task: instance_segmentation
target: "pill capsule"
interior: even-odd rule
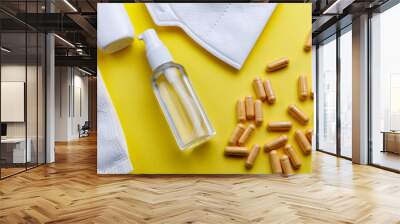
[[[304,49],[303,47],[304,51],[306,51],[307,52],[311,50],[312,46],[312,33],[311,31],[307,34],[306,39],[304,45]]]
[[[268,64],[267,67],[266,71],[269,72],[273,72],[281,69],[287,67],[289,63],[289,59],[287,57],[283,57]]]
[[[302,101],[306,100],[309,94],[308,90],[307,77],[304,75],[300,75],[298,79],[298,95],[300,100]]]
[[[301,165],[301,160],[299,156],[295,151],[291,145],[290,144],[286,144],[288,145],[285,145],[284,150],[285,154],[289,157],[291,163],[294,169],[298,169]]]
[[[289,115],[290,115],[301,124],[304,125],[306,125],[308,123],[309,119],[307,115],[297,107],[295,105],[291,105],[288,107],[288,111]]]
[[[310,144],[312,144],[312,131],[313,133],[312,129],[307,129],[305,132],[305,134]]]
[[[264,151],[268,152],[272,150],[278,149],[282,147],[287,143],[288,139],[289,138],[285,135],[283,135],[264,145]]]
[[[311,145],[307,139],[305,135],[302,131],[298,130],[296,130],[295,135],[295,139],[300,148],[302,149],[303,153],[307,155],[311,153],[312,149]]]
[[[228,143],[230,145],[236,145],[239,139],[243,133],[245,129],[245,126],[242,124],[240,123],[236,125],[235,129],[234,129],[230,139]]]
[[[292,126],[292,123],[288,121],[283,121],[281,122],[272,122],[268,123],[267,128],[268,131],[273,132],[285,132],[290,130]]]
[[[256,159],[258,154],[259,154],[260,146],[258,144],[254,144],[252,147],[252,148],[248,157],[247,158],[245,165],[246,168],[248,169],[252,168]]]
[[[262,104],[261,100],[256,100],[254,105],[255,107],[255,122],[256,126],[260,126],[263,122],[263,115]]]
[[[290,163],[288,156],[284,155],[280,158],[280,162],[282,169],[283,173],[281,174],[286,177],[287,177],[293,174],[293,170]]]
[[[257,97],[258,98],[263,101],[267,100],[266,99],[266,95],[265,90],[263,86],[262,80],[258,77],[256,77],[253,81],[253,87]]]
[[[281,174],[282,172],[281,164],[280,163],[278,154],[276,150],[273,150],[269,152],[269,159],[271,167],[272,173],[275,174]]]
[[[248,156],[249,154],[249,149],[248,151],[247,147],[230,146],[226,146],[224,152],[225,155],[234,156]]]
[[[254,102],[252,97],[251,96],[247,96],[245,99],[245,106],[246,116],[247,120],[253,120],[255,115],[254,110]]]
[[[263,84],[266,95],[266,99],[269,104],[273,104],[276,100],[276,97],[274,92],[272,88],[272,86],[270,80],[265,80]]]
[[[247,128],[245,129],[243,133],[240,137],[238,141],[238,145],[241,146],[245,144],[254,131],[255,130],[255,126],[253,124],[249,124]]]
[[[236,108],[237,119],[239,122],[243,122],[247,119],[246,118],[245,104],[244,100],[240,99],[237,101]]]

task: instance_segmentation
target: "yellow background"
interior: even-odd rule
[[[98,64],[104,80],[120,119],[128,145],[130,158],[136,174],[229,174],[252,173],[262,174],[271,173],[268,156],[261,150],[252,170],[246,170],[244,166],[245,158],[224,157],[223,150],[236,124],[235,111],[235,104],[238,99],[248,95],[255,96],[251,83],[256,76],[266,79],[270,79],[277,97],[277,102],[273,106],[263,103],[264,117],[264,124],[258,128],[248,143],[249,147],[255,143],[262,145],[283,133],[268,133],[265,128],[268,121],[293,121],[294,126],[288,135],[289,141],[302,158],[302,167],[296,172],[303,173],[311,172],[311,156],[303,156],[294,139],[293,133],[297,129],[305,130],[306,126],[301,126],[287,114],[287,105],[294,103],[307,113],[311,119],[307,127],[313,127],[313,100],[299,102],[297,92],[297,79],[300,74],[306,74],[311,87],[311,52],[304,52],[303,47],[307,34],[311,28],[311,4],[279,4],[240,71],[234,69],[207,52],[186,35],[180,28],[170,27],[158,27],[152,22],[151,18],[143,4],[125,4],[126,8],[133,24],[137,35],[149,28],[154,28],[163,42],[169,49],[175,61],[184,66],[217,134],[208,143],[187,151],[180,151],[176,144],[152,91],[150,78],[152,73],[145,57],[144,43],[136,39],[132,46],[115,54],[107,55],[98,50]],[[289,57],[290,63],[289,68],[273,73],[265,73],[266,63],[283,56]],[[279,154],[284,153],[279,148]]]

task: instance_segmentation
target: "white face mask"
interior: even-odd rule
[[[180,27],[194,40],[209,52],[228,64],[237,69],[241,68],[264,28],[275,8],[277,4],[269,3],[168,3],[146,3],[146,6],[155,24],[162,26],[176,26]]]
[[[98,68],[97,83],[98,92],[97,101],[98,134],[97,153],[97,174],[126,174],[132,171],[133,168],[129,159],[126,141],[118,117],[100,73]]]

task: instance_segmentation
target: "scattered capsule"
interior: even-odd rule
[[[284,155],[280,158],[280,165],[281,163],[282,171],[283,171],[282,176],[287,177],[293,174],[293,170],[290,163],[288,156]]]
[[[288,66],[289,62],[289,59],[287,57],[283,57],[268,64],[267,67],[266,71],[269,72],[273,72],[284,68]]]
[[[238,123],[232,133],[231,137],[228,143],[228,144],[232,146],[232,145],[236,145],[239,139],[243,133],[245,129],[245,126],[243,124],[239,123],[239,125]]]
[[[297,107],[294,105],[290,105],[288,108],[288,113],[296,120],[303,125],[306,125],[308,123],[309,119],[307,115]]]
[[[282,170],[281,163],[280,163],[278,154],[276,150],[273,150],[269,152],[269,159],[271,167],[272,173],[275,174],[282,174]]]
[[[304,75],[300,75],[298,79],[298,95],[300,100],[302,101],[306,100],[309,94],[308,89],[307,77]]]
[[[284,148],[285,155],[286,154],[289,158],[291,163],[294,169],[296,169],[300,168],[301,164],[301,160],[299,156],[295,151],[291,145],[289,144],[287,144]]]
[[[311,29],[307,35],[304,45],[304,49],[303,47],[304,51],[306,51],[307,52],[311,50],[312,46],[312,34]]]
[[[246,116],[247,120],[253,120],[255,115],[254,108],[254,101],[252,97],[251,96],[247,96],[245,99],[245,106]]]
[[[258,144],[254,144],[246,161],[245,166],[248,169],[252,168],[257,157],[259,153],[260,147]]]
[[[276,99],[275,93],[274,92],[272,88],[272,86],[270,80],[265,80],[263,84],[265,90],[266,96],[266,101],[270,104],[271,104],[275,103]]]
[[[226,148],[225,146],[224,154],[230,156],[248,156],[249,154],[249,149],[248,151],[247,147],[231,146],[227,146]]]
[[[290,130],[292,127],[292,123],[288,121],[283,121],[279,122],[272,122],[268,123],[267,128],[268,131],[273,132],[285,132],[290,131]]]
[[[300,148],[302,149],[303,153],[307,155],[311,153],[312,149],[312,147],[308,140],[307,139],[305,135],[302,131],[298,130],[295,133],[295,139]]]
[[[246,117],[245,104],[244,100],[240,99],[237,102],[236,106],[236,110],[237,118],[238,122],[242,122],[246,121]]]
[[[262,104],[261,100],[256,100],[254,105],[255,107],[255,122],[256,126],[260,126],[263,122],[263,115]]]
[[[283,135],[279,137],[268,143],[264,145],[264,151],[269,152],[269,151],[278,149],[282,147],[287,143],[288,139],[289,138],[285,135]]]
[[[238,141],[238,145],[241,146],[245,144],[250,137],[254,131],[255,130],[255,126],[253,124],[249,124],[247,128],[245,129],[243,133],[240,137]]]
[[[258,98],[263,101],[267,100],[266,99],[266,95],[265,90],[263,86],[262,80],[258,77],[256,77],[253,81],[253,87],[257,97]]]

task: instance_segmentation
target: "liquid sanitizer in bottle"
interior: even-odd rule
[[[153,29],[148,29],[139,36],[139,39],[145,41],[147,58],[153,72],[152,79],[152,87],[161,108],[178,145],[181,150],[192,148],[200,144],[205,142],[215,135],[215,131],[210,122],[188,78],[184,69],[181,65],[174,63],[171,54],[164,44],[162,43]]]

